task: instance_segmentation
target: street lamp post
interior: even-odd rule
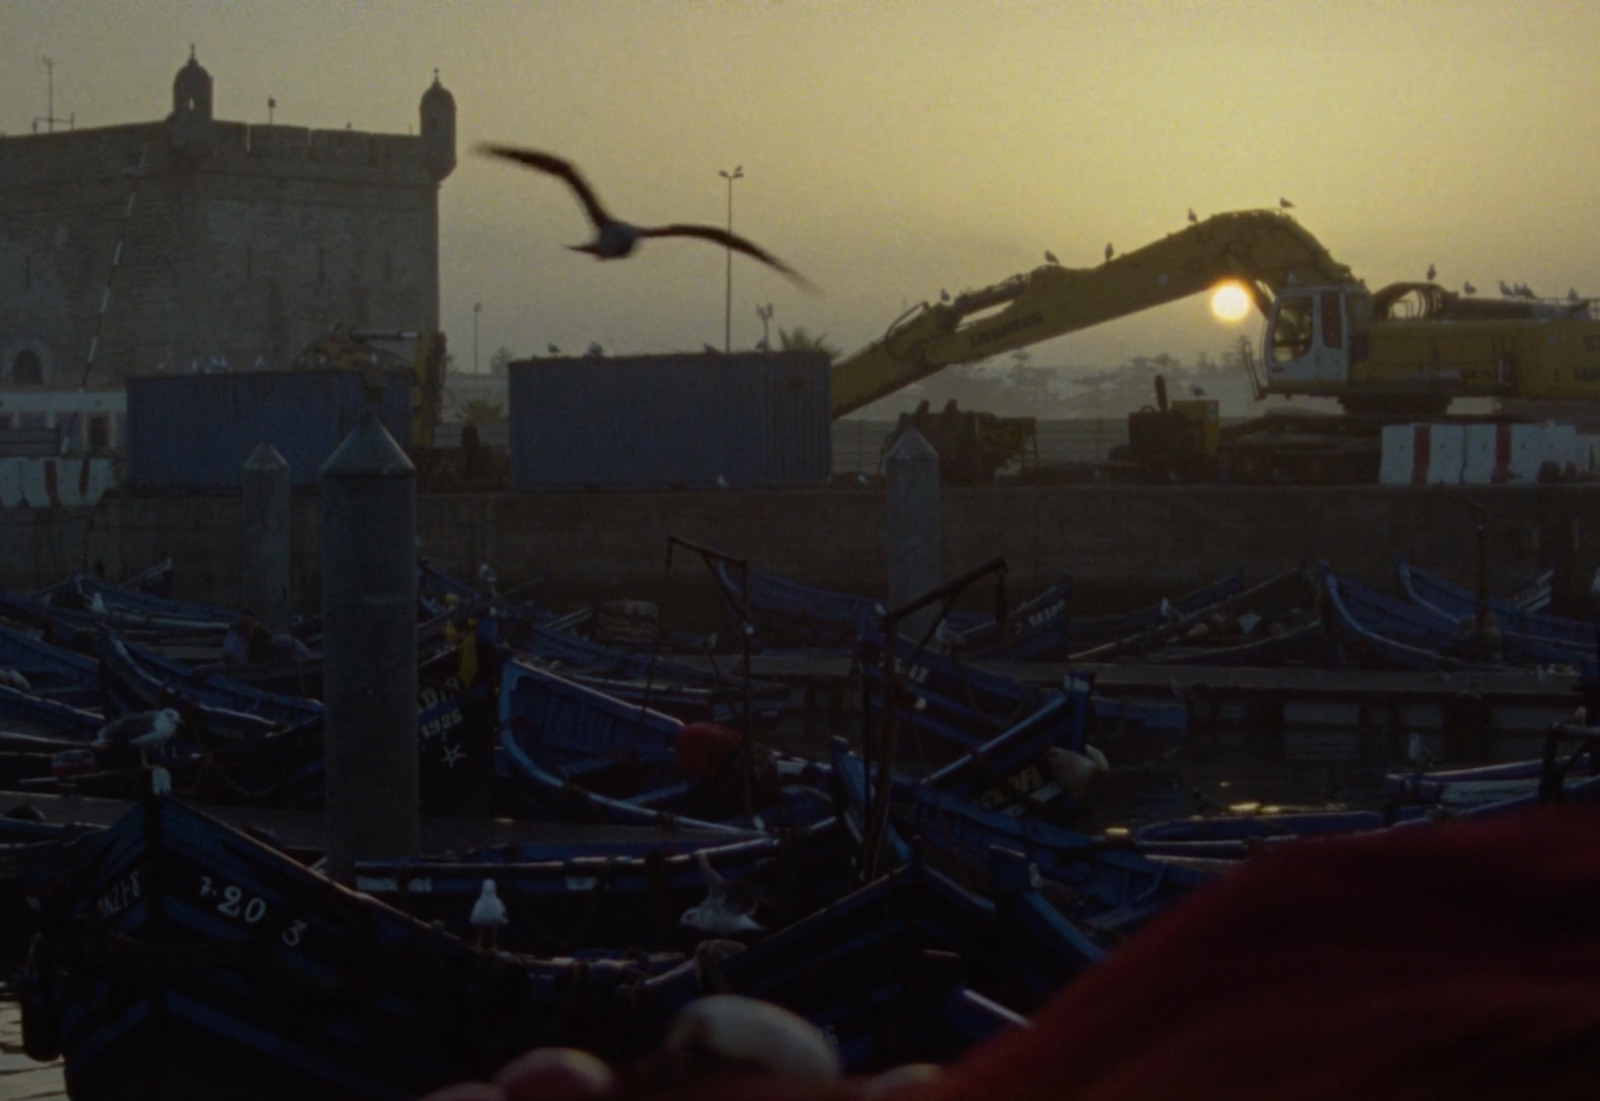
[[[473,335],[473,374],[479,373],[479,317],[482,307],[481,302],[474,304],[473,312],[474,316]]]
[[[727,250],[726,269],[725,325],[725,353],[731,353],[731,287],[732,247]],[[743,177],[742,166],[737,166],[731,174],[725,170],[719,170],[719,175],[727,181],[727,230],[731,235],[733,222],[733,182]]]

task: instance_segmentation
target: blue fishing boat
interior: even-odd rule
[[[598,950],[689,951],[713,933],[695,924],[691,911],[707,899],[710,884],[700,865],[702,858],[759,929],[751,929],[745,939],[776,931],[828,904],[854,887],[850,847],[832,820],[775,835],[703,836],[691,840],[666,836],[621,844],[574,842],[515,855],[539,857],[512,861],[417,859],[360,862],[356,870],[355,887],[423,920],[441,922],[456,935],[471,937],[470,915],[484,879],[493,879],[509,916],[497,943],[508,950],[543,956],[571,955]]]
[[[21,986],[27,1052],[36,1058],[63,1057],[68,1094],[79,1101],[152,1096],[167,1098],[410,1098],[452,1082],[485,1077],[509,1057],[543,1042],[587,1046],[607,1056],[633,1053],[640,1030],[656,1036],[666,1023],[630,1021],[614,1009],[627,989],[683,957],[541,961],[477,950],[450,934],[338,885],[281,853],[171,798],[151,798],[99,835],[20,867],[22,885],[39,909],[41,926]]]
[[[85,706],[98,703],[100,695],[99,665],[94,657],[43,640],[37,628],[32,631],[20,630],[0,624],[0,666],[18,671],[29,683],[30,692],[68,703]]]
[[[1508,662],[1520,664],[1567,664],[1581,667],[1594,662],[1596,654],[1596,632],[1593,624],[1556,616],[1531,613],[1505,601],[1492,601],[1490,605],[1495,642]],[[1400,556],[1396,561],[1397,574],[1402,591],[1411,602],[1459,625],[1458,630],[1465,634],[1476,632],[1477,600],[1475,595],[1409,563]]]
[[[1046,689],[995,673],[930,647],[918,648],[908,640],[900,639],[896,643],[898,750],[900,760],[945,763],[986,743],[1044,705],[1060,689]],[[1187,733],[1188,711],[1176,702],[1116,699],[1093,693],[1083,735],[1111,752],[1113,746],[1144,747],[1136,756],[1163,752],[1180,745]],[[868,690],[865,721],[870,728],[883,705],[883,633],[879,627],[868,627],[858,639],[857,660]],[[1088,683],[1069,674],[1063,684]]]
[[[831,814],[823,765],[776,753],[723,727],[684,723],[674,717],[612,697],[525,661],[510,659],[502,665],[500,695],[500,769],[510,781],[523,817],[647,826],[676,822],[688,828],[778,828],[808,825]]]
[[[1458,654],[1473,642],[1458,634],[1455,624],[1439,614],[1386,596],[1358,583],[1329,572],[1324,575],[1326,621],[1333,632],[1363,664],[1378,668],[1445,671],[1495,667],[1491,663],[1477,662]]]

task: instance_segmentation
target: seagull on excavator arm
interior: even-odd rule
[[[575,166],[563,158],[544,152],[489,143],[478,146],[482,153],[510,160],[561,179],[573,190],[595,228],[595,238],[588,244],[568,246],[572,250],[591,254],[602,261],[628,257],[643,238],[678,236],[703,239],[747,255],[774,268],[805,289],[815,291],[815,287],[797,272],[749,240],[713,226],[677,223],[654,227],[635,226],[613,217],[603,206],[592,188]]]

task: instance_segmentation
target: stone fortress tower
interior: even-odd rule
[[[191,52],[173,82],[173,110],[165,121],[0,138],[0,391],[116,388],[128,375],[287,367],[300,351],[336,326],[428,330],[438,328],[438,188],[455,166],[455,103],[437,77],[421,98],[419,136],[221,121],[213,113],[213,79]]]

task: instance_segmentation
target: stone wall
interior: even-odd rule
[[[1471,502],[1486,504],[1490,588],[1499,592],[1550,564],[1558,568],[1558,598],[1581,615],[1600,546],[1600,488],[1579,486],[1416,490],[1375,487],[1151,487],[1063,486],[1008,489],[947,489],[944,494],[943,568],[947,577],[1000,553],[1007,558],[1011,599],[1024,597],[1069,573],[1076,579],[1081,613],[1127,608],[1203,585],[1242,567],[1256,581],[1310,556],[1371,582],[1390,586],[1396,552],[1466,585],[1475,577],[1477,546]],[[664,588],[668,535],[712,545],[764,568],[819,585],[876,595],[885,591],[884,500],[881,489],[836,488],[765,493],[503,494],[427,496],[419,501],[420,534],[426,554],[449,572],[470,579],[482,561],[494,565],[503,588],[537,577],[548,578],[562,608],[613,596],[660,599],[698,615],[711,606],[711,587],[694,555],[676,551],[670,580]],[[18,509],[0,515],[0,587],[13,591],[36,589],[78,569],[120,578],[172,555],[179,595],[227,605],[238,600],[239,520],[237,496],[159,498],[107,497],[92,511]],[[294,553],[297,604],[314,610],[319,599],[318,498],[312,493],[294,499]]]
[[[0,138],[0,384],[11,383],[19,354],[30,352],[43,363],[45,386],[77,387],[93,346],[89,386],[110,385],[131,374],[288,366],[295,355],[336,326],[429,330],[438,328],[438,186],[453,163],[453,103],[437,84],[425,95],[421,136],[318,130],[211,120],[207,95],[201,116],[125,126]],[[448,156],[441,150],[440,101],[450,122]]]

